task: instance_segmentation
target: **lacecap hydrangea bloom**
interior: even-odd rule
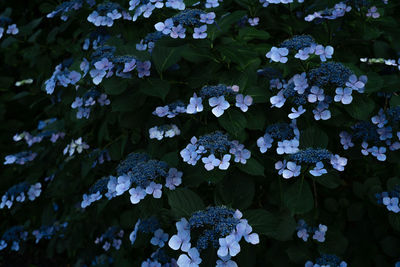
[[[37,129],[31,132],[23,131],[25,132],[15,134],[12,139],[17,142],[24,140],[30,148],[33,144],[42,142],[45,138],[49,138],[49,139],[53,144],[59,139],[65,137],[65,133],[59,130],[57,126],[57,118],[51,118],[46,120],[40,120],[38,124]]]
[[[266,153],[273,145],[275,140],[277,144],[276,153],[279,155],[286,154],[290,154],[294,153],[298,151],[300,133],[298,129],[296,124],[296,120],[293,120],[291,124],[285,123],[278,123],[270,125],[266,128],[264,136],[260,137],[257,141],[257,145],[259,148],[261,153]]]
[[[308,167],[314,165],[314,168],[309,170],[310,175],[317,177],[327,173],[325,166],[326,164],[330,163],[333,168],[339,171],[344,171],[344,168],[347,164],[347,159],[336,154],[334,155],[329,151],[325,149],[315,148],[306,148],[291,154],[285,159],[283,161],[279,161],[275,163],[275,169],[278,170],[278,174],[283,176],[283,178],[288,179],[299,176],[301,173],[301,168],[305,166]]]
[[[287,82],[278,78],[270,80],[270,90],[278,90],[278,93],[270,98],[271,107],[282,108],[288,101],[292,106],[291,111],[288,115],[289,118],[294,119],[299,117],[307,110],[308,106],[313,107],[314,120],[327,120],[331,118],[331,114],[329,107],[332,102],[338,102],[347,105],[351,103],[353,99],[352,92],[364,93],[367,80],[367,76],[362,76],[358,77],[354,75],[352,71],[340,63],[330,62],[323,63],[317,68],[312,69],[307,73],[296,74]]]
[[[82,139],[82,137],[79,137],[78,139],[70,141],[72,142],[66,146],[63,152],[64,155],[69,154],[69,156],[72,156],[75,152],[75,151],[80,154],[85,150],[89,148],[89,144],[88,146]]]
[[[386,206],[387,210],[388,210],[394,213],[399,213],[400,211],[399,198],[400,200],[400,186],[396,186],[394,189],[388,192],[377,193],[375,196],[377,198],[377,202],[378,204]]]
[[[10,250],[15,251],[19,251],[20,249],[20,244],[21,242],[26,240],[28,236],[28,232],[24,230],[24,226],[13,226],[4,233],[0,239],[0,251],[5,249],[8,247]]]
[[[299,220],[296,228],[297,232],[297,236],[305,242],[307,241],[310,235],[312,235],[312,239],[313,239],[319,242],[324,242],[325,240],[325,235],[328,229],[329,228],[325,225],[321,224],[320,223],[318,227],[314,227],[308,226],[308,224],[303,220]]]
[[[101,93],[96,90],[92,89],[88,91],[82,96],[80,98],[79,96],[75,98],[75,99],[71,104],[71,108],[77,110],[76,117],[78,119],[86,118],[87,120],[89,117],[92,109],[97,103],[99,106],[103,106],[110,105],[111,102],[108,98],[107,94],[103,93]]]
[[[44,225],[42,226],[38,229],[32,231],[32,234],[35,238],[35,242],[36,244],[42,239],[50,240],[52,237],[56,235],[59,237],[64,237],[64,230],[67,228],[68,224],[67,222],[62,223],[56,222],[50,225]]]
[[[6,206],[9,210],[11,208],[14,202],[14,201],[22,203],[23,202],[28,198],[31,201],[35,200],[36,198],[40,196],[42,190],[42,186],[40,182],[33,184],[28,184],[27,182],[24,182],[17,184],[8,189],[6,193],[2,196],[0,205],[0,209],[2,209]]]
[[[249,225],[247,220],[242,218],[242,213],[238,210],[235,211],[229,208],[216,206],[218,207],[210,207],[205,210],[195,212],[188,220],[183,218],[176,223],[177,233],[170,238],[168,242],[169,247],[175,250],[180,250],[188,254],[182,253],[177,260],[178,266],[199,266],[202,261],[200,254],[202,251],[210,247],[217,249],[217,254],[220,259],[217,262],[217,266],[224,266],[224,263],[230,262],[231,266],[236,266],[234,261],[230,258],[237,255],[241,250],[239,242],[243,239],[247,242],[254,245],[259,243],[259,238],[258,234],[252,232],[252,227]]]
[[[163,183],[166,188],[173,190],[182,183],[182,172],[180,172],[175,168],[169,168],[168,164],[162,161],[153,160],[146,154],[136,153],[132,153],[127,156],[127,158],[119,164],[116,170],[117,176],[104,177],[96,182],[89,190],[89,194],[84,194],[81,204],[81,208],[86,208],[92,203],[101,199],[103,195],[109,199],[119,196],[128,191],[131,195],[130,199],[132,204],[137,204],[148,195],[151,195],[155,198],[161,198]]]
[[[181,156],[184,162],[194,166],[201,159],[206,170],[210,171],[217,167],[221,170],[227,170],[230,165],[230,160],[234,155],[234,161],[243,164],[250,158],[251,152],[243,147],[244,145],[235,140],[231,141],[227,135],[219,131],[218,131],[202,136],[198,139],[194,136],[186,147],[180,153]]]
[[[9,17],[1,16],[0,19],[0,40],[5,34],[12,35],[17,35],[19,32],[19,30],[16,24],[14,23],[12,23],[12,21]]]
[[[79,72],[72,70],[71,72],[69,69],[73,62],[73,60],[64,60],[63,63],[56,66],[55,70],[52,75],[49,79],[45,81],[45,89],[48,95],[49,94],[53,94],[54,90],[55,90],[56,86],[60,86],[67,87],[70,85],[74,85],[81,80],[82,76]]]
[[[379,161],[385,161],[387,157],[387,152],[392,151],[396,151],[400,149],[400,106],[396,106],[385,110],[380,109],[377,115],[373,116],[370,121],[361,121],[352,126],[350,132],[344,131],[340,132],[340,142],[345,150],[355,146],[354,142],[359,141],[361,148],[361,153],[365,156],[371,155]]]
[[[36,158],[37,154],[36,152],[28,151],[23,151],[15,154],[7,155],[5,158],[4,165],[13,164],[23,165],[27,163],[28,162],[32,161]]]

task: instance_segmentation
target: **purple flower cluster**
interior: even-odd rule
[[[376,115],[371,118],[371,122],[366,121],[360,122],[352,126],[352,130],[351,133],[344,131],[340,132],[340,141],[344,149],[346,150],[354,146],[353,139],[361,142],[361,153],[365,156],[370,154],[378,160],[381,161],[385,161],[387,157],[386,154],[388,150],[392,151],[396,151],[400,149],[400,106],[394,107],[386,110],[380,109],[377,115]]]
[[[60,138],[64,138],[65,134],[64,132],[61,132],[57,130],[56,121],[58,120],[55,118],[51,118],[43,121],[39,121],[39,123],[37,129],[32,133],[27,132],[25,131],[21,133],[13,135],[13,140],[16,142],[23,140],[24,140],[29,147],[36,143],[40,143],[44,138],[49,138],[52,143],[54,143]]]
[[[72,110],[73,109],[77,109],[76,118],[79,119],[85,118],[88,119],[90,115],[91,109],[97,102],[100,106],[105,106],[110,104],[111,103],[109,99],[108,98],[107,94],[98,92],[97,90],[91,90],[87,92],[81,97],[76,97],[74,101],[71,105]]]
[[[154,139],[161,140],[165,137],[171,138],[175,136],[180,135],[180,131],[179,129],[176,125],[172,124],[168,125],[156,126],[149,129],[149,135],[150,139]]]
[[[219,131],[217,131],[210,134],[202,136],[198,139],[194,136],[191,141],[180,153],[181,156],[184,162],[194,166],[200,159],[204,164],[205,169],[208,171],[212,170],[217,167],[221,170],[227,170],[230,165],[230,161],[233,155],[235,157],[233,161],[245,164],[251,155],[250,151],[244,148],[244,145],[235,140],[231,141],[228,136]]]
[[[400,211],[399,198],[400,200],[400,186],[396,186],[392,191],[386,192],[378,193],[374,196],[377,198],[377,202],[378,204],[386,206],[387,210],[388,210],[395,213],[399,213]]]
[[[14,202],[14,201],[22,203],[26,200],[26,196],[31,201],[35,200],[36,198],[40,196],[42,190],[42,186],[40,182],[33,184],[29,185],[28,183],[24,182],[17,184],[8,189],[6,193],[2,196],[0,205],[0,209],[2,209],[6,206],[9,210],[11,208]]]

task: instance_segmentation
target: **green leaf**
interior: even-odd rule
[[[288,189],[284,193],[284,203],[287,208],[294,214],[303,214],[309,211],[313,208],[314,202],[312,193],[309,185],[307,181],[303,178],[297,180],[294,184],[290,185]]]
[[[231,25],[232,25],[238,21],[246,15],[246,11],[242,10],[240,11],[235,11],[235,12],[223,15],[216,23],[216,25],[209,25],[207,30],[208,38],[209,38],[213,41],[214,40],[219,36],[228,31]]]
[[[114,77],[112,78],[103,80],[102,84],[104,88],[106,93],[110,95],[119,95],[122,93],[126,90],[128,86],[128,82],[127,80],[116,77]]]
[[[337,188],[340,184],[341,186],[341,180],[336,175],[329,173],[328,173],[318,177],[313,177],[313,180],[325,187],[328,188],[332,189]]]
[[[232,137],[237,138],[242,131],[243,131],[247,124],[245,116],[241,112],[236,109],[232,109],[234,108],[232,107],[226,111],[225,112],[222,116],[218,118],[218,120],[220,124],[226,131],[232,135]]]
[[[251,205],[255,192],[255,188],[253,180],[245,176],[229,176],[222,181],[222,182],[218,184],[217,189],[218,194],[221,198],[222,203],[227,206],[241,210],[245,209]]]
[[[380,91],[384,83],[383,79],[382,79],[381,75],[372,72],[367,74],[368,80],[365,87],[365,91],[368,93],[376,92]],[[353,103],[350,104],[353,105]]]
[[[355,97],[350,105],[346,105],[345,110],[354,118],[360,120],[369,120],[371,114],[375,107],[374,101],[369,98],[365,95],[363,95]]]
[[[258,176],[265,176],[264,171],[264,166],[257,161],[256,159],[252,158],[251,158],[247,160],[246,164],[238,166],[240,167],[238,168],[242,171],[251,175]]]
[[[154,78],[150,78],[145,81],[145,82],[141,84],[140,89],[141,92],[146,95],[158,97],[164,101],[170,89],[170,85],[168,81],[156,79]]]
[[[244,216],[249,222],[255,232],[275,239],[283,241],[291,239],[292,236],[296,228],[296,223],[293,217],[286,213],[282,214],[274,214],[268,211],[260,209],[255,210],[249,210],[244,212]]]
[[[168,192],[168,202],[171,207],[173,212],[175,216],[180,217],[189,217],[193,212],[204,209],[204,204],[200,197],[195,193],[189,189],[183,188],[179,188]]]
[[[252,39],[266,40],[270,38],[270,36],[268,32],[261,30],[259,30],[253,27],[245,27],[247,28],[240,29],[239,32],[239,38],[245,41],[254,40]]]
[[[158,72],[161,73],[168,69],[171,66],[179,61],[181,57],[182,52],[184,49],[184,47],[165,47],[157,45],[153,50],[152,53],[152,60]]]
[[[303,148],[313,147],[314,148],[325,148],[327,147],[329,138],[325,132],[319,128],[312,126],[314,127],[310,127],[300,133],[300,147]]]

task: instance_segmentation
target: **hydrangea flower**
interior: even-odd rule
[[[286,63],[288,60],[287,56],[289,52],[290,51],[286,48],[282,48],[272,47],[270,51],[266,54],[266,57],[271,59],[271,61],[283,63]]]

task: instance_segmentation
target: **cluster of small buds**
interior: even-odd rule
[[[118,3],[110,2],[104,2],[106,3],[99,4],[96,9],[88,16],[87,20],[91,23],[98,27],[103,26],[111,27],[114,23],[114,21],[122,18],[126,20],[131,20],[132,18],[128,12],[122,8],[121,7]]]
[[[97,102],[100,106],[105,106],[110,104],[111,103],[109,99],[108,100],[108,95],[104,93],[101,93],[95,90],[91,90],[87,92],[86,92],[84,96],[80,97],[76,97],[74,101],[71,105],[72,110],[73,109],[77,109],[76,118],[79,119],[85,118],[88,119],[90,115],[91,109]]]
[[[372,117],[370,122],[366,121],[355,124],[352,128],[352,132],[351,134],[345,131],[340,132],[341,143],[344,149],[346,150],[354,146],[352,139],[361,140],[361,153],[365,156],[370,154],[378,160],[381,161],[385,161],[387,157],[386,154],[388,148],[391,151],[395,151],[400,149],[400,106],[395,106],[397,107],[387,109],[386,111],[382,109],[379,110],[378,114]],[[369,147],[372,142],[373,146]]]
[[[13,35],[15,35],[19,33],[19,30],[16,24],[12,24],[12,20],[10,18],[1,16],[0,19],[0,39],[2,38],[4,34]]]
[[[158,116],[158,117],[162,117],[173,118],[179,114],[186,113],[187,113],[186,108],[186,106],[182,101],[178,100],[178,101],[172,103],[164,106],[160,106],[155,109],[152,114]]]
[[[268,126],[265,132],[264,136],[260,137],[257,141],[257,145],[259,148],[261,153],[266,153],[268,149],[272,147],[274,141],[278,139],[276,151],[278,155],[287,154],[292,154],[298,152],[300,133],[298,129],[296,124],[296,120],[292,120],[292,124],[284,123],[278,123]]]
[[[305,242],[306,242],[311,234],[313,239],[319,242],[324,242],[325,240],[325,235],[327,231],[328,227],[325,225],[321,224],[320,223],[318,227],[312,227],[308,226],[306,222],[304,220],[300,220],[299,219],[297,229],[296,227],[297,232],[297,236]]]
[[[309,59],[313,55],[319,56],[321,61],[324,62],[328,60],[326,59],[331,59],[335,49],[331,46],[324,46],[316,43],[312,37],[308,35],[297,35],[290,39],[286,40],[280,44],[280,47],[272,47],[270,51],[265,56],[270,59],[271,62],[286,63],[288,59],[289,52],[294,51],[296,54],[293,56],[303,61]]]
[[[331,113],[328,106],[334,101],[347,105],[351,103],[353,99],[352,93],[355,91],[359,93],[363,93],[367,82],[367,76],[362,76],[358,77],[340,63],[328,62],[330,63],[322,63],[320,67],[311,70],[308,74],[304,72],[293,76],[287,83],[283,80],[277,79],[270,80],[270,90],[279,90],[278,93],[270,98],[270,102],[273,107],[282,108],[288,99],[293,104],[298,107],[292,107],[291,112],[288,117],[294,120],[307,111],[303,106],[309,103],[314,106],[313,112],[315,120],[327,120],[331,118]],[[334,94],[330,96],[328,93]]]
[[[23,165],[27,163],[28,162],[32,161],[36,158],[37,154],[37,153],[30,151],[23,151],[15,154],[9,155],[8,154],[5,158],[4,165],[13,164]]]
[[[315,263],[308,261],[305,263],[305,267],[321,267],[325,266],[334,267],[347,267],[347,263],[344,261],[343,261],[338,257],[336,255],[324,254],[325,255],[321,255],[321,257],[316,259]]]
[[[385,205],[387,209],[387,210],[391,211],[395,213],[399,213],[400,211],[399,198],[400,200],[400,186],[396,186],[392,191],[386,192],[378,193],[375,195],[377,199],[377,203],[381,205]]]
[[[20,242],[24,241],[26,240],[28,236],[28,232],[24,230],[24,226],[14,226],[9,229],[4,233],[0,239],[0,251],[5,249],[7,247],[11,247],[9,248],[13,251],[19,251],[20,247]]]
[[[111,176],[100,179],[90,188],[89,193],[83,195],[83,200],[81,204],[81,208],[86,208],[94,202],[101,199],[103,194],[109,199],[119,196],[127,191],[131,194],[130,200],[132,204],[137,204],[147,196],[145,195],[151,195],[155,198],[161,198],[163,185],[158,183],[165,179],[165,185],[168,189],[173,190],[182,183],[182,172],[180,172],[175,168],[169,168],[167,163],[163,162],[164,161],[152,160],[147,154],[132,153],[127,156],[128,157],[117,166],[117,177]]]
[[[18,87],[29,84],[32,84],[33,83],[33,79],[31,78],[27,78],[29,79],[26,79],[18,81],[15,82],[15,86]]]
[[[68,87],[69,84],[74,85],[80,80],[82,76],[79,72],[75,71],[71,71],[67,68],[73,63],[69,60],[64,63],[63,63],[56,66],[55,70],[52,75],[49,79],[45,81],[45,89],[48,95],[49,94],[53,94],[55,87],[60,85],[64,87]]]
[[[190,26],[194,27],[193,30],[193,39],[203,39],[207,37],[207,24],[213,24],[216,16],[214,12],[207,13],[201,10],[195,9],[188,9],[183,11],[171,18],[166,19],[164,22],[159,22],[154,25],[155,29],[159,32],[163,33],[164,35],[168,35],[173,39],[180,38],[184,39],[186,36],[186,27]]]
[[[36,199],[36,198],[40,196],[42,190],[41,189],[42,185],[38,182],[39,183],[29,185],[28,183],[24,182],[22,182],[9,188],[7,192],[2,196],[0,205],[0,209],[2,209],[6,206],[9,210],[10,209],[15,201],[21,203],[25,201],[27,196],[30,201],[32,201]]]
[[[242,94],[238,94],[239,90],[239,86],[235,85],[231,86],[227,86],[223,84],[221,84],[214,86],[204,86],[201,90],[198,97],[196,93],[190,98],[189,103],[186,108],[186,113],[191,114],[195,114],[199,112],[203,111],[203,100],[208,99],[209,106],[212,108],[212,112],[216,117],[220,117],[231,105],[227,100],[231,101],[231,100],[235,99],[236,101],[235,106],[241,109],[242,112],[247,112],[248,108],[252,105],[253,101],[252,97],[247,95],[245,96]]]
[[[278,174],[283,176],[283,178],[288,179],[299,176],[301,171],[302,164],[310,165],[311,164],[315,164],[315,168],[308,171],[313,176],[317,177],[327,173],[327,171],[324,166],[324,161],[325,164],[330,163],[333,168],[339,171],[344,171],[344,168],[347,164],[347,159],[336,154],[334,155],[326,149],[321,149],[307,148],[294,153],[289,155],[287,160],[279,161],[275,163],[275,169],[278,170]]]
[[[57,6],[56,9],[51,12],[47,14],[47,18],[53,18],[57,16],[60,16],[61,20],[66,21],[68,20],[70,14],[74,11],[78,10],[84,6],[82,5],[86,2],[91,8],[95,4],[95,0],[85,0],[87,1],[81,0],[69,0],[71,1],[66,1]]]
[[[335,4],[334,8],[327,9],[315,12],[312,14],[310,14],[305,17],[305,21],[310,22],[314,20],[315,19],[324,19],[333,20],[342,17],[348,12],[352,11],[352,7],[347,5],[343,2],[338,2],[340,3]]]
[[[252,228],[246,219],[242,219],[242,213],[238,210],[234,211],[225,207],[210,207],[205,210],[194,212],[189,220],[183,218],[176,223],[177,233],[171,237],[168,243],[169,247],[175,250],[180,250],[188,253],[179,255],[177,263],[180,267],[190,266],[197,267],[202,261],[199,253],[211,246],[217,249],[217,254],[220,259],[217,262],[217,266],[225,266],[231,264],[227,266],[237,266],[231,258],[237,255],[241,250],[239,242],[244,238],[245,241],[253,245],[259,243],[259,238],[258,234],[252,232]],[[191,242],[196,245],[193,247]]]
[[[13,135],[13,140],[16,142],[23,140],[26,142],[29,147],[36,143],[40,143],[44,138],[48,137],[52,143],[54,143],[60,138],[64,138],[65,134],[64,132],[59,132],[53,129],[52,125],[58,120],[55,118],[51,118],[43,121],[39,121],[39,122],[36,133],[31,134],[31,133],[25,131],[21,133]]]
[[[168,0],[165,2],[162,0],[152,0],[148,1],[140,0],[130,0],[129,3],[129,10],[132,11],[134,10],[134,13],[132,17],[132,21],[137,21],[138,17],[142,16],[145,18],[149,18],[152,14],[152,12],[156,9],[160,9],[164,7],[170,8],[178,10],[185,10],[185,4],[183,0]]]
[[[97,244],[103,244],[102,247],[105,251],[109,250],[111,246],[115,248],[117,250],[119,250],[122,243],[122,239],[124,235],[124,232],[120,227],[114,226],[107,228],[106,232],[99,237],[97,237],[94,243]]]
[[[156,126],[149,129],[149,135],[150,139],[154,139],[161,140],[165,137],[167,137],[171,138],[175,136],[180,135],[180,131],[178,127],[177,126],[173,124],[169,124],[169,125]]]
[[[400,58],[396,60],[397,59],[393,59],[377,58],[360,58],[360,61],[364,63],[371,64],[384,64],[388,66],[392,66],[397,67],[400,71]]]
[[[58,237],[63,237],[64,235],[63,230],[67,229],[68,223],[66,222],[62,223],[56,222],[55,224],[42,226],[39,229],[32,231],[32,235],[36,238],[35,243],[38,243],[41,239],[45,239],[49,240],[50,239],[55,235],[57,234]]]
[[[94,84],[97,85],[101,83],[104,78],[111,78],[114,74],[119,77],[126,78],[130,78],[131,76],[130,72],[136,69],[139,78],[142,78],[146,76],[150,76],[151,61],[141,61],[137,60],[134,56],[127,55],[123,56],[114,56],[115,48],[116,47],[102,46],[97,48],[94,52],[91,57],[91,62],[85,59],[84,58],[79,68],[84,72],[84,76],[89,72]]]
[[[296,2],[293,0],[259,0],[259,2],[264,6],[262,7],[266,7],[270,5],[271,4],[288,4]],[[298,3],[302,3],[305,1],[303,0],[297,0]]]
[[[67,145],[63,151],[63,153],[65,156],[68,152],[69,156],[72,156],[75,152],[75,151],[80,154],[84,150],[89,148],[89,144],[88,146],[82,139],[82,137],[79,138],[71,141],[71,143]]]
[[[191,141],[180,153],[180,154],[184,161],[193,166],[197,164],[197,161],[201,159],[204,164],[205,169],[208,171],[213,170],[216,166],[221,170],[227,170],[230,165],[230,161],[233,155],[235,157],[234,161],[245,165],[251,155],[250,151],[244,148],[244,145],[235,140],[231,141],[227,135],[219,131],[218,131],[202,136],[198,139],[194,136]]]

